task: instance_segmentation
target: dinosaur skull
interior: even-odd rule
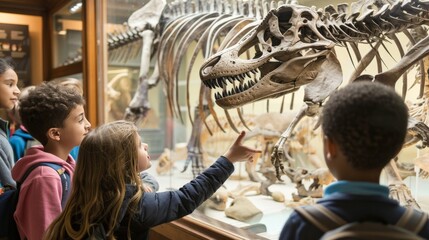
[[[206,60],[200,70],[200,77],[205,85],[211,88],[221,87],[221,91],[215,93],[216,103],[223,108],[227,109],[241,106],[247,103],[263,99],[277,97],[297,90],[300,86],[308,83],[316,77],[319,69],[329,51],[334,47],[334,43],[321,35],[317,28],[317,24],[322,24],[316,11],[304,6],[292,5],[283,5],[276,10],[272,10],[260,24],[242,38],[237,44],[218,53]],[[248,59],[240,55],[253,48],[254,54],[253,58]]]

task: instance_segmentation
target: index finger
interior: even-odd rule
[[[241,131],[239,135],[235,141],[234,140],[234,145],[238,145],[241,144],[242,141],[245,135],[245,131]]]

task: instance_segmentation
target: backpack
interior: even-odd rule
[[[105,240],[109,238],[105,229],[103,223],[99,222],[100,223],[96,223],[90,230],[90,234],[83,240]],[[116,231],[120,231],[121,224],[127,215],[127,207],[122,206],[121,209],[121,211],[118,217],[118,221],[115,227],[114,234],[116,234]],[[120,237],[117,239],[121,239]],[[119,235],[121,234],[120,232]]]
[[[295,209],[300,215],[320,230],[324,232],[324,235],[320,239],[324,240],[345,239],[374,239],[381,240],[385,239],[416,240],[424,239],[418,235],[418,234],[428,220],[428,214],[412,208],[407,208],[404,213],[395,225],[381,223],[375,221],[347,222],[327,208],[319,204],[308,206]]]
[[[106,240],[108,236],[107,235],[105,231],[105,230],[104,226],[100,223],[98,224],[96,224],[92,231],[92,233],[84,240]]]
[[[4,193],[0,195],[0,227],[0,239],[5,238],[11,240],[20,239],[18,231],[14,217],[14,212],[15,212],[19,197],[20,186],[25,180],[31,172],[33,170],[39,166],[48,166],[52,168],[60,175],[62,186],[63,191],[61,204],[63,209],[64,208],[70,189],[70,178],[69,174],[65,172],[63,168],[59,165],[52,163],[45,162],[47,163],[38,163],[33,165],[29,167],[21,179],[17,183],[17,188],[5,191]]]
[[[89,231],[91,232],[88,237],[87,237],[83,240],[104,240],[108,239],[108,236],[102,223],[98,223]],[[115,231],[118,230],[124,218],[125,218],[126,212],[124,209],[123,212],[119,215],[117,224],[115,228]]]

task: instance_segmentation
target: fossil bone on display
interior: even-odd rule
[[[246,221],[258,221],[262,218],[263,214],[263,212],[259,209],[247,198],[243,196],[242,196],[235,198],[232,202],[230,206],[225,209],[225,215],[228,217],[241,221],[245,222]]]
[[[346,4],[340,4],[336,10],[333,6],[326,6],[324,11],[302,6],[284,5],[270,12],[260,24],[234,44],[208,58],[200,69],[200,76],[203,83],[213,91],[220,88],[214,95],[217,104],[225,109],[240,107],[246,104],[263,99],[276,97],[296,91],[300,86],[305,86],[304,105],[293,122],[283,134],[281,139],[277,142],[272,155],[273,164],[276,168],[278,178],[291,169],[283,165],[286,160],[283,148],[286,141],[291,135],[292,131],[303,116],[317,115],[324,100],[339,87],[343,80],[341,67],[333,50],[333,46],[351,46],[354,51],[357,43],[369,43],[373,48],[364,58],[358,57],[359,65],[353,76],[359,76],[376,55],[379,62],[381,57],[377,55],[377,47],[382,44],[386,36],[396,41],[395,33],[404,32],[428,23],[429,3],[425,1],[360,1],[352,4],[350,10]],[[399,62],[388,70],[369,77],[361,77],[394,87],[400,76],[429,53],[429,38],[426,37],[417,43],[401,58]],[[421,122],[410,119],[409,130],[425,147],[428,142],[429,128]],[[242,53],[251,48],[256,53],[251,57],[243,56]]]
[[[414,170],[418,172],[418,174],[424,178],[428,178],[429,177],[428,172],[429,174],[429,153],[427,153],[415,159],[415,168]]]
[[[173,166],[173,162],[171,158],[171,153],[169,149],[167,148],[165,148],[162,154],[158,157],[157,162],[156,171],[158,175],[163,175],[167,174],[171,172]]]
[[[220,211],[224,211],[225,210],[227,206],[227,202],[230,194],[229,193],[225,188],[221,187],[207,200],[203,203],[205,204],[199,208],[200,210],[204,211],[205,206],[206,207]]]
[[[254,191],[258,194],[276,197],[275,201],[281,201],[282,197],[278,193],[269,194],[264,190],[260,190],[261,185],[268,180],[271,175],[271,168],[273,167],[270,161],[270,157],[274,143],[280,138],[282,132],[284,131],[294,118],[294,111],[283,113],[274,112],[258,114],[244,114],[243,117],[247,126],[252,129],[246,135],[243,141],[247,144],[253,145],[262,150],[262,154],[255,159],[259,159],[252,164],[246,163],[245,169],[250,180],[257,183],[245,186],[241,189],[236,190],[237,195],[243,195],[247,192]],[[305,166],[312,169],[324,166],[324,164],[317,155],[314,148],[310,142],[315,135],[311,128],[312,122],[307,121],[303,121],[296,129],[293,136],[288,139],[287,148],[287,156],[292,162],[296,159],[309,160]],[[234,140],[236,136],[225,118],[219,118],[222,128],[225,132],[224,133],[214,120],[210,118],[206,123],[212,131],[211,136],[206,128],[202,128],[201,137],[202,145],[211,147],[205,151],[211,159],[216,159]],[[238,129],[245,129],[239,118],[232,116],[232,122],[236,125]],[[238,175],[238,179],[243,179],[245,176]],[[273,179],[271,184],[276,183],[275,179]],[[237,178],[234,174],[231,178]],[[268,189],[269,185],[263,188]],[[265,178],[260,178],[261,174]]]

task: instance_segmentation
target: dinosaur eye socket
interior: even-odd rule
[[[312,14],[309,12],[305,11],[301,13],[301,18],[305,20],[302,20],[306,23],[308,21],[312,21],[314,18]]]

